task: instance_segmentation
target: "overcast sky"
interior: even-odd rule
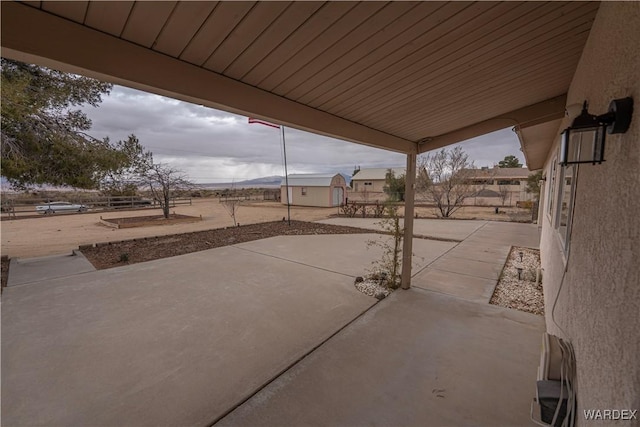
[[[194,182],[229,182],[274,175],[284,175],[280,134],[278,129],[256,124],[249,125],[245,117],[115,85],[110,95],[105,97],[98,108],[88,107],[84,109],[93,123],[91,134],[99,139],[108,136],[112,141],[124,139],[131,134],[136,134],[143,146],[152,152],[156,161],[168,163],[185,171]],[[285,129],[288,169],[289,173],[343,173],[351,175],[356,164],[363,168],[378,167],[405,167],[406,155],[399,154],[292,129]],[[491,166],[508,155],[515,155],[524,163],[517,136],[509,128],[460,143],[478,166]]]

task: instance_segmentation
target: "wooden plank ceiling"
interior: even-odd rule
[[[424,143],[420,151],[437,146],[428,142],[438,137],[500,117],[508,119],[510,113],[566,94],[599,5],[594,2],[245,2],[45,1],[23,3],[42,11],[179,60],[303,105],[404,140]],[[554,105],[553,110],[527,120],[557,119],[562,106]],[[262,111],[256,111],[257,115],[277,120]]]

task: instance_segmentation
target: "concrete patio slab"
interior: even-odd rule
[[[484,304],[479,304],[436,293],[413,289],[408,291],[399,291],[370,310],[220,421],[216,426],[396,426],[530,426],[529,409],[534,394],[541,333],[545,330],[542,317]]]
[[[304,237],[305,246],[301,249],[298,236],[280,236],[238,244],[234,246],[249,251],[283,259],[347,275],[353,277],[365,275],[372,266],[372,261],[379,260],[383,253],[381,247],[366,244],[370,241],[391,240],[389,236],[378,234],[347,234],[343,235],[313,235]],[[421,239],[414,239],[412,267],[416,273],[439,257],[444,253],[454,247],[456,243]]]
[[[467,238],[476,231],[488,223],[488,221],[470,220],[414,219],[414,235],[437,237],[441,239],[451,239],[460,241]],[[333,218],[325,220],[316,221],[322,223],[349,226],[367,229],[378,230],[382,229],[378,224],[381,219],[369,218]]]
[[[540,232],[536,224],[513,223],[503,222],[492,222],[488,221],[484,227],[465,241],[483,244],[503,244],[507,243],[514,246],[521,246],[533,248],[539,248]]]
[[[456,246],[448,255],[450,258],[454,258],[462,260],[473,260],[501,264],[503,265],[509,253],[511,246],[507,245],[496,245],[490,246],[484,245],[480,246],[476,244],[467,244],[464,242]]]
[[[463,241],[457,244],[450,250],[418,272],[414,271],[413,286],[438,292],[445,293],[477,302],[488,303],[490,300],[512,245],[533,247],[539,243],[539,232],[536,225],[498,222],[488,222],[478,228]],[[451,221],[444,221],[451,224]]]
[[[429,267],[440,270],[447,271],[458,274],[462,274],[497,281],[504,264],[504,260],[500,263],[493,263],[467,259],[461,260],[460,258],[448,257],[444,257],[432,263]]]
[[[430,290],[451,295],[480,303],[488,303],[492,297],[497,281],[496,279],[489,279],[435,269],[436,268],[429,268],[422,271],[412,278],[412,286],[426,290]]]
[[[4,289],[2,305],[2,425],[21,426],[116,426],[207,425],[254,392],[376,302],[356,290],[350,277],[232,247],[224,247],[176,257],[49,280],[46,286],[34,285],[16,286]],[[299,250],[305,247],[304,239],[298,239]]]
[[[26,284],[41,281],[48,281],[56,278],[94,271],[96,270],[91,263],[86,259],[82,253],[74,251],[70,254],[33,258],[20,259],[16,258],[11,259],[10,268],[11,273],[8,278],[7,287]]]
[[[283,236],[107,270],[75,273],[73,268],[48,276],[53,270],[39,270],[43,275],[22,280],[25,284],[4,289],[2,317],[2,413],[5,425],[209,425],[251,397],[223,423],[276,425],[289,424],[345,425],[358,424],[420,424],[493,425],[500,424],[521,425],[530,397],[518,388],[531,381],[516,369],[515,348],[524,351],[523,367],[538,356],[538,334],[530,357],[528,333],[500,325],[520,322],[523,329],[530,327],[532,316],[486,305],[497,280],[496,267],[503,264],[511,244],[535,244],[538,228],[520,224],[442,221],[442,236],[467,235],[463,243],[414,239],[414,290],[397,292],[380,304],[389,308],[358,317],[377,301],[354,290],[353,276],[362,275],[381,254],[377,248],[366,250],[367,239],[389,238],[380,234],[351,235]],[[317,358],[321,369],[290,390],[288,384],[299,380],[289,374]],[[345,348],[325,353],[313,349],[344,327],[340,335]],[[497,363],[507,369],[489,378]],[[499,399],[497,415],[486,412]],[[482,373],[478,362],[488,363],[488,373]],[[245,407],[258,409],[240,415]],[[469,301],[437,293],[456,295]],[[295,387],[308,388],[298,394]]]

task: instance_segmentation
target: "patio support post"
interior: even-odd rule
[[[405,179],[405,195],[404,224],[404,233],[402,263],[401,283],[402,289],[409,289],[411,284],[412,258],[412,244],[413,236],[414,214],[415,190],[416,173],[417,147],[407,154],[407,163]]]

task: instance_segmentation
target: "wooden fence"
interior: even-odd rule
[[[22,198],[10,199],[5,198],[2,202],[1,207],[3,217],[8,218],[14,218],[18,215],[22,216],[30,214],[37,215],[35,207],[39,205],[45,205],[57,201],[63,201],[86,206],[89,211],[131,210],[140,209],[148,209],[159,208],[160,204],[157,200],[144,198],[136,196],[108,196],[102,197],[99,196],[95,197],[67,197],[63,200],[53,199],[26,199]],[[170,207],[174,207],[180,205],[192,205],[192,199],[189,197],[176,197],[170,199]]]

